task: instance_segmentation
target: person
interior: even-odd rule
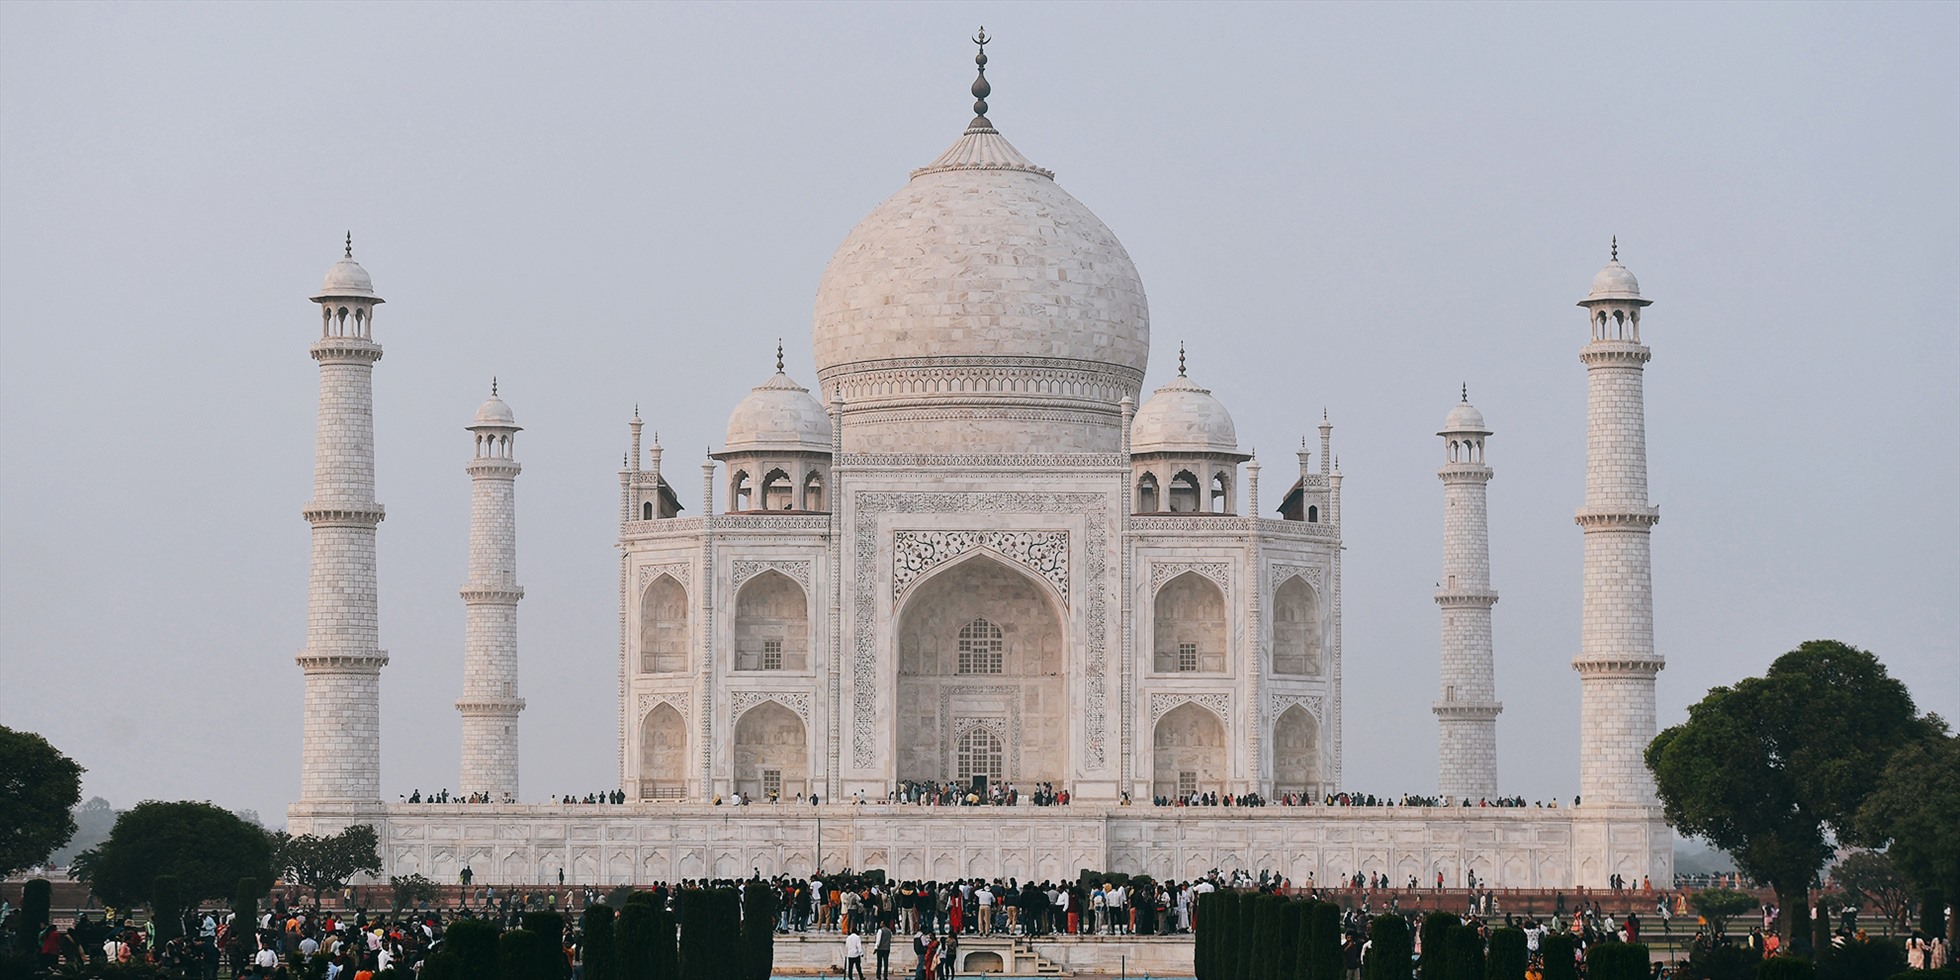
[[[846,931],[844,945],[845,965],[844,975],[847,980],[854,976],[859,980],[863,980],[864,976],[861,965],[863,954],[863,940],[855,931]]]
[[[888,921],[881,920],[874,939],[874,951],[876,980],[890,980],[889,962],[893,931]]]
[[[924,927],[920,925],[913,937],[913,949],[915,956],[915,965],[914,980],[929,980],[928,970],[931,947],[930,938]]]
[[[952,980],[957,969],[959,937],[958,932],[949,932],[942,941],[938,954],[938,976],[944,980]]]

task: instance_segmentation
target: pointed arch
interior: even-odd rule
[[[1195,571],[1187,571],[1165,583],[1153,598],[1153,671],[1161,673],[1186,672],[1221,672],[1226,669],[1227,623],[1225,595],[1217,583]]]
[[[1168,509],[1175,513],[1195,513],[1201,510],[1200,484],[1198,479],[1190,470],[1179,470],[1172,476],[1168,496]]]
[[[1322,625],[1319,596],[1304,577],[1296,574],[1289,577],[1275,590],[1273,604],[1272,671],[1279,675],[1315,675],[1321,673]]]
[[[1188,701],[1164,714],[1153,729],[1153,795],[1167,797],[1189,796],[1191,792],[1214,793],[1223,791],[1228,770],[1224,719],[1197,701]]]
[[[792,479],[783,468],[771,468],[762,479],[759,503],[760,509],[770,511],[789,510],[794,508],[795,487]]]
[[[742,584],[737,594],[734,637],[735,670],[769,670],[802,671],[809,669],[809,630],[808,597],[799,584],[780,572],[772,569],[756,574]]]
[[[1321,795],[1321,780],[1319,724],[1303,705],[1295,704],[1285,710],[1274,723],[1272,740],[1274,795],[1297,793],[1314,799]]]
[[[640,607],[640,631],[641,671],[647,673],[673,673],[687,670],[690,639],[689,623],[690,611],[686,590],[674,576],[664,573],[655,577],[642,592]]]
[[[777,700],[762,700],[742,714],[735,722],[733,744],[735,789],[765,802],[773,795],[779,799],[792,799],[799,793],[808,793],[809,764],[806,727],[801,717]]]

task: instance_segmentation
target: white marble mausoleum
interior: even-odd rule
[[[602,883],[881,867],[902,878],[1071,877],[1083,866],[1185,878],[1216,868],[1265,868],[1320,882],[1362,871],[1460,885],[1467,871],[1498,887],[1603,886],[1609,876],[1671,878],[1672,844],[1638,755],[1655,730],[1647,535],[1657,515],[1646,503],[1638,285],[1614,255],[1585,300],[1591,397],[1585,539],[1583,805],[1571,808],[1152,808],[1152,798],[1207,793],[1324,798],[1342,785],[1342,481],[1327,420],[1267,482],[1198,368],[1144,391],[1151,328],[1143,283],[1118,237],[989,121],[983,52],[975,116],[955,140],[850,231],[829,261],[815,299],[810,383],[778,371],[734,402],[724,440],[690,481],[634,418],[619,487],[619,646],[615,662],[590,658],[563,669],[618,672],[618,806],[518,804],[516,505],[517,416],[494,392],[470,423],[472,505],[460,789],[491,804],[387,804],[379,786],[378,649],[371,373],[382,352],[372,332],[379,296],[349,247],[319,292],[321,386],[308,637],[302,795],[288,815],[294,833],[375,823],[390,871],[451,880],[467,864],[480,880]],[[1441,790],[1472,799],[1499,794],[1485,485],[1487,427],[1465,396],[1441,431],[1445,509],[1438,759]],[[1073,795],[1069,807],[916,808],[883,803],[896,784],[981,781],[1029,790],[1046,783]],[[785,804],[716,807],[735,793]]]

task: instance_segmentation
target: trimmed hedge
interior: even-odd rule
[[[498,980],[561,980],[560,976],[547,968],[557,955],[550,941],[538,933],[521,928],[504,932],[498,942]]]
[[[741,892],[741,920],[740,929],[742,956],[742,975],[745,980],[769,980],[773,966],[774,929],[778,903],[774,889],[760,881],[751,881]]]
[[[1484,952],[1482,939],[1476,926],[1467,923],[1450,926],[1445,939],[1445,980],[1484,980]]]
[[[1211,980],[1211,958],[1216,930],[1211,925],[1219,907],[1219,893],[1214,891],[1197,895],[1193,907],[1193,969],[1195,980]]]
[[[1577,980],[1576,953],[1573,937],[1568,933],[1548,933],[1540,938],[1540,951],[1544,961],[1544,980]]]
[[[1316,904],[1309,914],[1307,939],[1309,954],[1306,980],[1344,980],[1345,964],[1342,951],[1341,908],[1330,901]]]
[[[1256,965],[1253,954],[1252,940],[1256,932],[1255,916],[1257,907],[1256,893],[1241,894],[1238,911],[1238,919],[1234,944],[1235,948],[1234,971],[1230,976],[1236,980],[1254,980],[1254,970]]]
[[[1253,895],[1253,927],[1248,950],[1250,964],[1250,980],[1274,980],[1273,971],[1280,956],[1279,943],[1281,930],[1280,921],[1285,899],[1267,892]]]
[[[1514,927],[1502,927],[1492,931],[1489,938],[1485,973],[1487,980],[1524,980],[1529,957],[1527,938],[1522,930]]]
[[[1413,956],[1412,936],[1406,919],[1399,915],[1385,915],[1374,918],[1370,930],[1371,943],[1367,960],[1364,964],[1364,980],[1413,980],[1412,960]]]
[[[443,952],[456,957],[464,976],[476,978],[488,978],[496,975],[498,969],[500,929],[496,923],[487,920],[461,919],[452,922],[444,931]]]
[[[1853,938],[1834,948],[1831,955],[1817,965],[1819,980],[1885,980],[1895,974],[1906,970],[1907,962],[1903,945],[1899,942],[1874,939],[1859,940]]]
[[[1586,953],[1587,980],[1649,980],[1650,972],[1649,949],[1645,944],[1606,942],[1594,944]]]
[[[1449,929],[1460,924],[1460,919],[1453,914],[1437,911],[1429,913],[1423,918],[1419,934],[1421,958],[1418,963],[1419,980],[1447,980],[1447,938]]]
[[[683,890],[678,897],[679,920],[683,923],[678,944],[678,980],[725,980],[730,974],[730,960],[732,952],[739,965],[740,923],[739,897],[733,888]]]
[[[581,918],[582,977],[586,980],[619,980],[616,969],[617,959],[614,931],[615,912],[609,905],[595,904],[586,909]]]
[[[673,912],[666,907],[664,899],[665,890],[656,890],[652,924],[652,980],[676,980],[679,976],[678,951],[678,924]]]
[[[656,910],[650,901],[636,901],[642,893],[635,893],[618,915],[614,936],[614,961],[615,980],[656,980],[655,965],[655,922]]]
[[[1279,921],[1279,952],[1271,975],[1277,980],[1295,980],[1299,960],[1298,952],[1308,927],[1303,911],[1304,903],[1299,901],[1286,901],[1282,909]]]
[[[1811,961],[1803,957],[1785,954],[1768,958],[1762,961],[1757,970],[1757,980],[1815,980],[1817,973],[1815,966]]]
[[[40,935],[50,921],[51,897],[52,889],[51,882],[44,878],[33,878],[24,884],[21,910],[19,914],[18,938],[19,948],[25,954],[38,956]]]

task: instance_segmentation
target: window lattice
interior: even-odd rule
[[[976,728],[967,732],[959,741],[956,765],[957,778],[961,784],[970,784],[974,775],[983,775],[988,778],[990,786],[1001,782],[1003,778],[1003,750],[999,739],[986,729]]]
[[[783,786],[783,775],[781,769],[762,769],[761,774],[762,798],[767,800],[780,798]]]
[[[762,669],[769,670],[783,670],[783,641],[778,639],[764,640],[762,658]]]
[[[1178,645],[1178,671],[1190,672],[1199,670],[1197,643],[1185,642]]]
[[[984,619],[977,619],[961,629],[958,636],[958,674],[1000,674],[1003,670],[1003,634],[999,627]]]
[[[1178,797],[1187,799],[1198,790],[1197,771],[1187,770],[1178,771],[1176,787]]]

